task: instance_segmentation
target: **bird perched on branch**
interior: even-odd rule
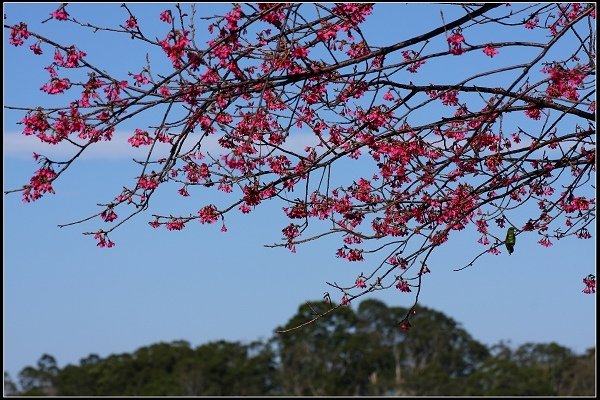
[[[514,227],[513,227],[508,228],[508,229],[506,237],[505,242],[506,247],[509,253],[509,255],[513,253],[514,252],[514,248],[516,241],[515,231],[516,231]]]

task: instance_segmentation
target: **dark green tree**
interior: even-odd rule
[[[391,356],[392,369],[385,367],[376,372],[381,376],[380,383],[372,387],[372,394],[407,395],[445,395],[460,394],[464,384],[463,379],[479,366],[489,355],[487,348],[475,340],[457,323],[443,314],[427,308],[420,308],[413,318],[414,323],[411,329],[407,332],[399,328],[399,323],[409,310],[401,307],[387,307],[384,303],[374,300],[366,300],[357,308],[361,329],[369,334],[374,340],[375,351],[382,356],[379,359],[382,366],[389,365]]]
[[[19,374],[19,382],[22,389],[22,394],[30,396],[51,395],[57,395],[56,384],[56,377],[59,371],[54,357],[48,354],[43,354],[37,362],[37,368],[29,366],[25,367]]]
[[[492,347],[493,357],[488,358],[483,365],[469,376],[466,394],[480,396],[551,396],[555,394],[551,381],[541,365],[532,361],[535,357],[528,344],[514,352],[507,344],[502,342]]]
[[[279,355],[282,386],[283,394],[298,396],[355,395],[365,394],[369,377],[368,370],[365,366],[368,336],[357,331],[357,317],[351,308],[345,307],[302,328],[283,334],[276,334],[275,341]],[[316,314],[326,312],[331,306],[324,301],[303,304],[296,313],[284,326],[276,329],[281,330],[296,326],[313,318]]]
[[[232,396],[250,396],[264,395],[274,391],[277,385],[277,377],[273,351],[269,347],[259,342],[255,342],[247,345],[236,342],[217,341],[200,346],[195,350],[193,356],[178,365],[177,374],[185,395]]]
[[[562,370],[561,379],[561,385],[557,395],[562,396],[596,396],[596,348],[590,348],[582,355],[574,357],[573,362],[569,363],[567,367]]]
[[[475,340],[453,320],[438,312],[424,308],[414,316],[415,326],[408,333],[399,328],[399,323],[408,310],[398,307],[389,308],[377,300],[367,300],[360,305],[356,314],[348,307],[320,319],[300,329],[281,334],[276,339],[279,345],[282,378],[285,395],[425,395],[460,394],[463,389],[463,380],[490,356],[487,348]],[[298,312],[281,330],[300,325],[332,307],[323,302],[302,305]]]
[[[464,379],[478,368],[489,356],[489,351],[484,345],[475,340],[457,322],[440,312],[424,307],[418,309],[417,314],[412,318],[413,326],[408,333],[404,342],[403,368],[407,371],[405,385],[412,390],[412,395],[458,395],[462,393],[464,384]]]
[[[10,375],[7,371],[4,371],[4,395],[7,396],[13,396],[17,395],[19,391],[17,385],[12,379]]]
[[[367,364],[371,369],[369,373],[369,395],[395,395],[405,394],[400,389],[402,385],[403,372],[401,367],[403,343],[406,337],[405,332],[398,328],[398,321],[404,317],[406,309],[393,307],[389,308],[381,301],[370,299],[360,303],[357,310],[358,320],[358,331],[368,337],[366,352]]]
[[[556,395],[562,392],[564,387],[568,384],[563,373],[565,370],[569,369],[576,360],[572,350],[554,343],[545,344],[527,343],[517,348],[514,354],[514,360],[520,367],[539,368],[544,376],[551,384]]]

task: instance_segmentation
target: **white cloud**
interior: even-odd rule
[[[41,142],[36,136],[27,136],[17,133],[4,133],[3,138],[4,157],[31,158],[33,153],[42,154],[52,159],[64,159],[75,154],[78,149],[69,143],[63,142],[53,145]],[[121,132],[113,135],[113,140],[105,142],[105,141],[96,143],[82,154],[82,158],[87,159],[100,159],[127,158],[138,157],[144,154],[144,149],[135,149],[126,141],[132,134]]]
[[[12,157],[26,159],[31,159],[34,152],[48,157],[54,160],[64,160],[75,154],[78,148],[67,142],[62,142],[55,145],[44,143],[34,136],[26,136],[20,133],[11,132],[3,134],[3,153],[5,157]],[[133,148],[127,140],[134,134],[129,131],[116,131],[111,141],[103,141],[95,143],[82,154],[81,159],[139,159],[146,156],[150,146],[143,146],[139,148]],[[293,133],[286,141],[283,148],[302,154],[305,147],[317,145],[318,140],[314,135],[307,133]],[[204,138],[201,147],[203,153],[209,152],[214,156],[225,154],[225,150],[218,144],[218,135],[212,135]],[[170,145],[157,143],[153,153],[155,157],[167,156],[170,150]],[[188,150],[197,143],[199,135],[194,135],[186,141],[184,149]]]

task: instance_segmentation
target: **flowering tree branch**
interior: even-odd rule
[[[130,7],[124,4],[124,18],[117,27],[103,27],[71,17],[65,4],[51,14],[51,19],[95,32],[121,35],[163,53],[168,64],[147,63],[127,77],[115,76],[86,60],[87,53],[72,45],[62,44],[29,30],[25,22],[5,26],[15,47],[34,41],[29,47],[34,54],[55,53],[47,69],[51,79],[40,88],[53,97],[73,92],[77,98],[59,107],[8,107],[25,111],[23,133],[48,144],[69,143],[74,155],[61,161],[34,154],[41,166],[26,186],[5,192],[21,192],[26,203],[55,191],[51,185],[99,142],[113,140],[115,130],[129,120],[142,124],[141,114],[151,110],[156,120],[139,126],[128,140],[132,147],[148,149],[139,161],[140,175],[95,214],[60,227],[100,218],[106,225],[91,233],[101,248],[115,246],[109,235],[129,219],[150,209],[150,200],[158,190],[175,190],[183,197],[195,195],[202,189],[227,193],[230,200],[221,204],[207,204],[183,216],[153,214],[150,227],[180,230],[195,219],[203,224],[223,223],[230,212],[248,213],[265,201],[280,201],[290,223],[282,229],[282,241],[269,246],[295,250],[297,245],[335,234],[343,240],[335,255],[351,262],[363,262],[369,253],[381,255],[380,263],[348,284],[328,283],[341,294],[341,306],[368,293],[392,288],[415,293],[415,304],[400,325],[408,329],[432,255],[451,237],[470,226],[477,231],[482,249],[462,270],[486,254],[499,255],[506,244],[505,229],[511,228],[511,240],[523,234],[537,234],[543,247],[566,237],[591,238],[587,228],[595,219],[595,199],[591,193],[595,170],[595,40],[593,4],[459,5],[462,16],[421,34],[384,46],[376,46],[360,27],[373,11],[373,4],[234,4],[226,15],[200,17],[195,5],[177,6],[156,16],[164,23],[164,38],[151,39]],[[430,65],[451,63],[469,59],[463,78],[455,82],[423,73]],[[291,143],[302,132],[311,134],[312,144],[301,149]],[[595,276],[585,277],[585,293],[595,292]],[[71,79],[71,70],[87,71],[87,80]],[[338,164],[360,166],[347,173],[339,173]],[[502,59],[504,52],[513,54],[515,62],[488,62]],[[206,43],[198,40],[200,29],[212,35]],[[206,149],[211,138],[218,140],[219,150]],[[520,210],[527,209],[530,216],[524,220]]]

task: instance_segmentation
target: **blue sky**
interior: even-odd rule
[[[279,241],[284,223],[280,204],[266,203],[247,216],[231,215],[227,217],[228,233],[219,232],[220,225],[189,224],[182,232],[149,229],[150,214],[139,216],[110,236],[118,245],[110,250],[97,248],[93,239],[80,233],[98,227],[92,223],[60,229],[56,226],[97,212],[96,204],[110,199],[138,172],[131,162],[132,151],[124,142],[136,125],[128,125],[115,135],[119,138],[84,158],[55,185],[56,194],[32,204],[22,204],[20,194],[4,195],[4,366],[14,378],[22,367],[34,364],[43,352],[55,355],[61,367],[95,352],[101,356],[129,351],[155,342],[184,339],[195,345],[218,339],[248,341],[271,336],[275,327],[285,323],[305,300],[319,299],[329,288],[324,282],[352,283],[360,272],[370,272],[369,264],[346,263],[334,257],[340,240],[319,240],[299,246],[296,255],[285,249],[267,249],[263,245]],[[537,236],[519,235],[516,253],[484,257],[474,266],[458,273],[451,271],[477,252],[476,236],[467,233],[451,241],[432,258],[420,304],[440,310],[460,322],[477,339],[489,345],[508,339],[514,344],[554,341],[580,352],[595,345],[595,319],[596,297],[582,294],[582,277],[594,271],[596,249],[593,240],[566,239],[550,248],[540,247]],[[4,9],[9,24],[27,20],[31,30],[46,34],[64,44],[73,43],[73,32],[78,32],[76,44],[88,54],[88,59],[127,79],[127,72],[138,73],[144,64],[145,50],[111,35],[93,35],[56,20],[40,24],[57,7],[51,4],[7,4]],[[48,105],[57,100],[38,91],[47,80],[48,48],[44,56],[33,56],[26,46],[13,48],[4,34],[4,104],[16,106]],[[377,44],[389,44],[439,25],[439,5],[421,5],[405,13],[402,5],[378,5],[362,31]],[[22,186],[37,168],[30,154],[40,148],[31,137],[23,137],[17,124],[24,114],[4,109],[4,190]],[[118,4],[68,6],[72,15],[104,25],[125,22],[126,14]],[[460,64],[439,66],[425,64],[419,78],[447,84],[461,77]],[[143,28],[165,29],[157,17],[166,5],[131,5]],[[183,207],[195,209],[194,201],[167,194],[158,197],[151,212]],[[409,306],[414,298],[393,289],[373,295],[391,305]],[[514,61],[501,53],[494,61],[502,64]],[[223,5],[205,5],[207,13],[212,14]],[[400,38],[389,36],[401,20]],[[455,11],[445,9],[445,20],[451,20]],[[299,135],[298,147],[310,139]],[[62,150],[54,147],[53,154],[60,155]],[[479,62],[493,62],[480,56]]]

